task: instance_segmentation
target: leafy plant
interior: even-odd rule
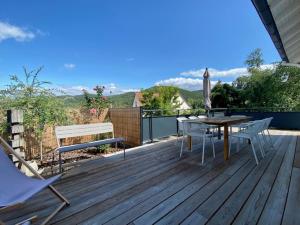
[[[4,110],[15,108],[24,110],[24,127],[26,131],[25,135],[34,136],[41,143],[43,132],[46,126],[50,126],[58,124],[65,124],[68,120],[63,103],[54,95],[57,90],[46,87],[51,83],[46,81],[40,81],[38,77],[43,68],[42,66],[35,70],[29,71],[24,66],[24,79],[23,79],[16,75],[11,75],[10,78],[11,83],[5,89],[0,92],[0,100]]]
[[[84,106],[92,115],[96,115],[98,117],[100,116],[104,109],[108,107],[110,102],[109,101],[106,96],[103,96],[103,91],[104,93],[105,87],[103,86],[99,86],[97,85],[94,89],[95,92],[96,90],[96,96],[92,96],[85,90],[83,90],[84,98],[85,99]]]

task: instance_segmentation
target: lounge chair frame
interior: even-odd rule
[[[47,186],[56,197],[59,198],[62,202],[45,220],[40,224],[44,225],[47,224],[55,215],[65,207],[70,205],[70,202],[58,191],[51,185]],[[28,168],[30,172],[34,174],[37,177],[43,180],[46,179],[43,177],[26,162],[17,152],[15,152],[13,148],[1,137],[0,138],[0,143],[4,148],[7,152],[15,156],[19,161],[21,163]],[[15,208],[19,208],[18,207],[23,204],[21,203],[13,205],[1,208],[0,207],[0,212],[1,212]],[[37,216],[34,216],[30,218],[17,224],[21,224],[25,222],[30,221],[37,219]],[[0,220],[0,225],[1,225],[1,221]]]

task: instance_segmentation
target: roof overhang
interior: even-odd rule
[[[279,53],[282,60],[289,63],[300,64],[300,0],[252,0],[253,4],[255,7],[273,42]]]

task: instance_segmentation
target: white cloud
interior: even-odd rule
[[[85,90],[89,92],[90,93],[94,93],[96,92],[92,88],[85,86],[77,85],[79,86],[59,86],[54,88],[59,91],[58,93],[59,95],[63,94],[63,95],[67,94],[65,95],[80,95],[84,92],[82,91]]]
[[[246,67],[237,67],[239,68],[235,68],[224,70],[220,70],[212,68],[208,68],[209,73],[211,78],[222,78],[227,77],[235,79],[236,78],[240,76],[245,76],[249,75],[249,74]],[[205,68],[201,68],[203,69],[185,71],[180,73],[181,76],[192,77],[200,77],[202,78],[205,71]],[[263,69],[272,68],[275,66],[272,64],[267,64],[260,67]]]
[[[8,39],[14,39],[19,42],[31,40],[34,38],[35,38],[35,34],[32,32],[24,28],[9,24],[10,23],[1,22],[0,20],[0,42],[5,40]]]
[[[64,66],[65,68],[70,70],[75,68],[77,66],[75,64],[71,63],[68,63],[64,64]]]
[[[164,80],[159,81],[154,84],[157,86],[173,86],[188,90],[202,90],[203,88],[203,81],[202,79],[188,78],[178,77],[176,78],[172,78]],[[214,86],[217,82],[218,81],[211,81],[211,85]]]

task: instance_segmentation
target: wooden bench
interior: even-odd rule
[[[125,160],[125,147],[124,143],[125,139],[121,137],[114,138],[113,124],[109,122],[105,123],[98,123],[78,125],[63,126],[59,126],[55,127],[55,132],[57,140],[58,147],[56,150],[59,154],[59,171],[62,172],[62,165],[61,154],[65,152],[73,151],[87,148],[91,147],[95,147],[106,144],[111,144],[115,143],[117,148],[118,143],[123,143],[123,156]],[[91,142],[77,144],[65,146],[62,145],[62,139],[76,137],[91,135],[104,134],[106,133],[112,133],[112,138],[100,140],[95,141]]]

